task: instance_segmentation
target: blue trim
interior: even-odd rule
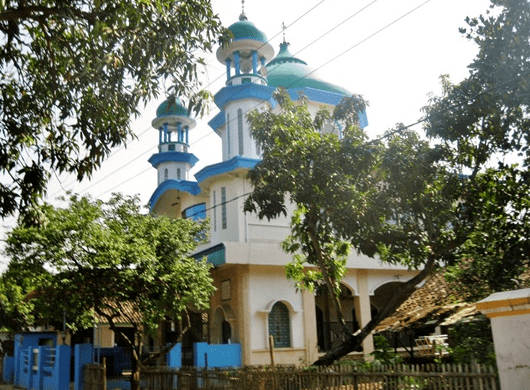
[[[228,172],[230,172],[238,168],[246,168],[250,169],[254,167],[260,160],[251,158],[238,156],[235,156],[229,160],[219,163],[208,166],[204,168],[195,174],[198,183],[199,183],[211,177]]]
[[[154,207],[162,195],[167,191],[173,189],[190,193],[192,195],[198,195],[201,191],[199,187],[197,182],[193,182],[184,180],[166,180],[158,186],[149,200],[148,204],[150,209]]]
[[[277,103],[272,99],[272,95],[276,88],[257,84],[251,84],[242,84],[224,87],[214,96],[214,100],[217,106],[220,110],[224,110],[224,107],[230,102],[248,98],[254,98],[259,100],[268,101],[274,107]]]
[[[289,95],[292,100],[298,100],[300,93],[304,94],[308,99],[310,101],[323,103],[333,105],[335,106],[339,104],[341,100],[345,97],[343,94],[335,93],[318,89],[307,87],[301,88],[293,88],[288,90]],[[362,129],[368,126],[368,121],[366,111],[358,113],[359,119],[359,124]]]
[[[172,162],[188,162],[192,167],[200,160],[196,156],[191,153],[187,153],[174,151],[166,152],[159,153],[152,155],[148,161],[152,166],[156,168],[160,163],[171,161]]]
[[[219,266],[226,263],[225,252],[225,248],[224,244],[217,244],[217,245],[197,253],[191,256],[197,260],[201,260],[206,255],[208,262],[215,266]]]
[[[298,100],[301,92],[307,97],[309,101],[316,102],[324,103],[336,106],[345,96],[345,95],[308,87],[301,87],[299,88],[292,88],[288,90],[290,97],[293,101]]]
[[[206,219],[206,205],[204,202],[189,207],[182,211],[182,214],[183,218],[192,220],[197,221],[201,220]]]
[[[224,111],[221,111],[212,119],[208,122],[208,125],[218,134],[219,134],[218,130],[221,126],[225,124],[226,120],[226,119]]]

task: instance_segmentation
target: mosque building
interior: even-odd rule
[[[217,50],[217,58],[226,68],[226,84],[214,97],[219,112],[208,124],[222,140],[222,161],[205,167],[191,177],[190,171],[197,161],[189,145],[189,133],[197,125],[178,99],[170,98],[160,105],[152,124],[159,132],[158,152],[148,160],[158,172],[158,186],[149,201],[150,209],[154,214],[180,218],[209,218],[211,225],[208,243],[201,246],[196,258],[206,257],[213,266],[211,273],[217,289],[211,300],[208,316],[208,340],[211,344],[236,343],[241,345],[241,359],[244,364],[270,364],[269,336],[273,335],[275,363],[294,364],[311,362],[338,342],[338,324],[323,295],[295,289],[294,282],[286,278],[284,267],[291,259],[280,247],[280,242],[290,233],[289,216],[270,220],[259,220],[255,214],[242,212],[245,198],[253,190],[246,173],[260,161],[260,151],[251,136],[245,114],[253,109],[280,110],[272,94],[280,86],[286,88],[293,100],[299,99],[300,92],[306,95],[310,112],[315,113],[323,106],[331,109],[351,93],[343,88],[324,81],[302,60],[293,56],[285,39],[276,55],[266,36],[242,13],[238,21],[229,27],[234,36],[230,44]],[[368,323],[371,317],[399,285],[414,274],[406,268],[384,264],[376,259],[352,253],[347,262],[348,271],[342,282],[341,301],[347,323],[352,332]],[[363,353],[368,354],[373,350],[373,339],[369,337],[363,342]],[[360,126],[367,126],[366,116],[361,116]]]

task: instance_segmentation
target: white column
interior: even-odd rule
[[[366,270],[357,270],[357,280],[359,292],[359,295],[355,297],[356,314],[358,317],[358,321],[361,329],[368,324],[371,319],[371,313],[370,298],[368,284],[368,275]],[[362,342],[364,356],[367,357],[374,351],[373,343],[373,337],[370,333]]]
[[[491,320],[492,331],[498,370],[502,390],[526,390],[530,388],[530,288],[492,294],[487,298],[477,303],[477,308]]]
[[[316,321],[315,302],[315,297],[313,293],[303,288],[302,292],[303,314],[303,318],[305,334],[304,335],[305,338],[304,342],[306,350],[306,357],[307,363],[312,363],[317,360],[318,353]]]

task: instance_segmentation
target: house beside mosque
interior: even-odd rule
[[[241,345],[242,364],[270,364],[269,336],[273,335],[276,364],[296,364],[313,361],[337,342],[337,322],[324,296],[294,289],[294,282],[286,278],[284,267],[291,259],[280,247],[280,243],[290,232],[288,217],[260,221],[256,215],[243,212],[244,199],[253,190],[246,173],[260,161],[260,151],[251,136],[245,114],[254,109],[278,111],[279,107],[273,98],[273,92],[280,86],[285,87],[294,101],[305,94],[310,112],[315,113],[323,106],[332,109],[345,96],[352,95],[346,89],[322,80],[303,60],[291,55],[288,42],[281,43],[277,54],[265,35],[243,14],[229,28],[234,35],[230,45],[217,49],[217,58],[226,68],[226,84],[215,95],[215,102],[220,112],[207,123],[222,141],[222,161],[199,170],[192,178],[190,171],[198,160],[189,144],[189,133],[197,125],[177,98],[171,98],[160,105],[152,124],[159,133],[158,151],[149,160],[158,173],[158,185],[149,201],[152,213],[178,218],[210,218],[209,242],[201,246],[196,258],[206,256],[214,266],[211,272],[217,290],[211,299],[207,329],[204,339],[213,344],[236,343]],[[347,322],[352,332],[366,324],[398,286],[415,273],[405,268],[383,264],[377,259],[351,253],[347,263],[347,272],[342,282],[341,300]],[[362,345],[365,355],[373,350],[373,339],[369,336]],[[367,126],[366,115],[361,115],[360,126]]]

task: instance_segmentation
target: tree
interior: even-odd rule
[[[184,219],[172,219],[141,214],[138,199],[115,196],[108,202],[94,201],[85,197],[71,196],[67,208],[55,208],[47,205],[42,208],[43,220],[41,226],[27,227],[19,224],[8,235],[6,253],[11,258],[8,269],[11,283],[18,283],[22,277],[36,288],[28,302],[40,316],[61,320],[65,316],[70,329],[93,327],[95,314],[106,319],[112,330],[126,341],[131,351],[133,367],[132,385],[135,390],[138,385],[138,374],[141,363],[138,353],[144,334],[154,334],[162,321],[183,318],[189,309],[199,311],[207,308],[210,296],[214,290],[206,261],[198,261],[188,256],[204,238],[206,224]],[[116,318],[126,316],[134,331],[135,336],[132,340],[117,327]],[[134,310],[125,310],[125,304]]]
[[[380,321],[392,313],[414,290],[417,285],[444,261],[454,244],[452,240],[453,212],[457,206],[455,195],[461,183],[456,175],[437,162],[440,151],[419,138],[415,133],[402,128],[387,134],[384,141],[370,141],[358,125],[358,112],[365,110],[365,103],[361,97],[355,96],[345,99],[337,106],[332,114],[322,109],[313,120],[305,102],[294,104],[285,92],[280,90],[274,95],[281,107],[280,113],[252,111],[248,116],[253,137],[259,144],[263,153],[262,160],[248,175],[255,189],[246,201],[245,210],[270,219],[286,213],[286,201],[294,204],[296,209],[291,219],[291,234],[282,244],[284,250],[293,255],[293,260],[287,267],[287,276],[296,281],[298,287],[313,289],[323,286],[327,291],[339,322],[342,326],[342,344],[331,350],[314,364],[328,364],[347,353],[359,348],[363,340],[377,325]],[[417,275],[402,285],[399,290],[370,322],[356,335],[350,334],[345,324],[339,299],[340,281],[345,272],[346,257],[352,248],[369,256],[378,255],[385,262],[405,264],[412,268],[421,268]],[[336,122],[343,124],[343,140],[324,130]],[[316,266],[317,271],[305,269],[306,265]]]
[[[461,216],[461,236],[465,236],[465,242],[456,254],[457,261],[448,267],[448,276],[472,299],[480,299],[496,291],[517,288],[522,273],[529,268],[530,256],[530,243],[527,239],[530,228],[529,197],[530,191],[530,148],[530,3],[526,0],[492,0],[493,13],[467,20],[468,27],[462,30],[466,37],[477,43],[480,52],[469,66],[470,76],[458,84],[452,84],[446,76],[442,78],[443,94],[439,97],[433,97],[425,109],[428,118],[425,126],[426,134],[443,148],[446,164],[466,174],[468,184],[461,196],[465,209]]]
[[[91,175],[113,148],[135,137],[130,127],[131,117],[139,115],[139,105],[157,96],[163,79],[172,79],[171,96],[190,96],[189,106],[197,113],[204,109],[204,98],[210,95],[204,91],[199,92],[198,74],[204,62],[199,53],[211,51],[218,38],[226,36],[218,18],[213,12],[209,0],[169,1],[70,1],[22,1],[9,0],[0,2],[0,168],[3,177],[0,186],[0,218],[19,211],[34,219],[31,211],[45,193],[51,173],[71,172],[80,180]]]
[[[253,135],[263,151],[263,161],[248,175],[255,189],[246,202],[246,211],[258,212],[259,217],[273,218],[286,211],[286,202],[290,201],[297,207],[291,221],[291,235],[283,244],[284,249],[293,255],[293,261],[287,268],[287,273],[300,287],[313,288],[326,285],[339,321],[343,323],[337,294],[347,252],[351,247],[369,256],[377,255],[384,261],[403,264],[419,269],[417,276],[404,283],[383,309],[357,335],[351,335],[343,325],[343,343],[318,360],[315,364],[328,364],[357,348],[363,339],[413,291],[416,285],[437,267],[448,266],[454,278],[481,281],[481,294],[496,288],[511,288],[517,285],[517,278],[528,265],[530,249],[527,237],[530,230],[529,154],[530,94],[530,12],[527,0],[493,0],[492,6],[502,6],[489,16],[468,20],[470,31],[461,30],[479,45],[479,54],[471,66],[470,77],[456,86],[443,77],[443,96],[432,98],[426,108],[425,128],[429,143],[400,124],[378,140],[370,140],[356,125],[358,112],[364,108],[363,100],[355,96],[348,98],[336,107],[333,114],[322,111],[312,120],[303,102],[295,106],[283,92],[276,96],[282,110],[279,114],[252,112],[249,116]],[[325,127],[337,122],[345,128],[343,140],[324,133]],[[499,161],[496,168],[492,163],[496,157],[519,153],[520,166]],[[318,271],[306,270],[305,264],[317,266]],[[495,284],[496,272],[504,270]]]

